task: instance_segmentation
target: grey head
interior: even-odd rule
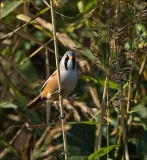
[[[75,59],[75,56],[73,51],[66,51],[62,58],[60,62],[60,68],[63,68],[69,71],[70,70],[78,69],[77,68],[77,63]]]

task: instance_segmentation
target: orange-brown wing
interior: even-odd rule
[[[58,78],[56,70],[47,80],[44,84],[41,90],[42,90],[41,95],[42,98],[49,98],[48,95],[53,93],[58,90]],[[52,95],[53,99],[55,95]]]
[[[47,99],[45,98],[41,98],[41,96],[39,95],[33,99],[28,105],[27,103],[26,109],[32,109],[38,106],[39,105],[40,105]]]
[[[26,108],[29,109],[35,108],[36,106],[41,104],[42,103],[48,98],[47,95],[49,92],[50,94],[56,91],[57,90],[58,90],[57,74],[56,70],[47,80],[42,87],[41,92],[42,90],[41,94],[40,94],[36,97],[28,104],[27,104]],[[53,98],[55,97],[53,96],[52,96]]]
[[[41,91],[43,91],[47,83],[55,76],[57,71],[55,71],[46,81],[43,85],[41,89]]]

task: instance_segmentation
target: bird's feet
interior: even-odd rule
[[[58,117],[61,121],[62,118],[63,120],[65,116],[65,112],[63,112],[63,113],[58,116]]]
[[[58,118],[60,119],[64,119],[65,115],[65,111],[64,110],[62,114],[61,112],[61,108],[59,104],[57,102],[57,105],[60,111],[60,114]]]
[[[63,89],[59,90],[58,90],[57,94],[63,95]]]

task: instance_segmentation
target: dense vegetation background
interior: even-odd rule
[[[65,122],[68,122],[65,128],[67,131],[67,137],[68,155],[70,160],[88,159],[92,159],[102,156],[102,159],[116,159],[147,160],[147,74],[146,57],[147,53],[146,48],[146,20],[147,1],[143,0],[125,0],[121,1],[117,0],[55,0],[56,20],[56,24],[60,58],[68,50],[74,50],[79,67],[79,78],[78,85],[73,94],[64,101],[64,109],[66,113]],[[29,111],[25,109],[25,105],[38,94],[49,73],[51,73],[56,69],[54,51],[50,9],[43,0],[1,0],[0,14],[1,18],[0,23],[0,95],[0,159],[33,159],[64,159],[62,133],[60,124],[58,107],[52,101],[49,117],[51,124],[47,128],[46,121],[46,109],[45,104],[33,111]],[[106,147],[104,151],[94,153],[92,158],[89,156],[102,147]],[[104,156],[103,155],[113,149],[110,153]],[[98,124],[103,121],[103,125]],[[115,145],[120,145],[117,149]]]

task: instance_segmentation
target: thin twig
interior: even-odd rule
[[[24,76],[24,74],[20,71],[15,63],[10,60],[8,60],[10,59],[0,53],[0,56],[6,60],[7,62],[11,64],[11,65],[20,75],[27,83],[29,83],[28,79]]]
[[[53,40],[52,39],[50,40],[45,43],[40,47],[37,49],[31,54],[26,58],[19,64],[19,67],[29,60],[30,59],[40,51],[49,43]],[[52,51],[51,53],[53,53]]]
[[[28,22],[17,28],[3,37],[0,38],[0,43],[6,39],[12,37],[10,36],[14,35],[14,33],[18,32],[20,29],[24,27],[29,23],[35,19],[42,14],[46,12],[49,8],[48,7],[44,9],[38,13]],[[1,20],[1,22],[2,22],[2,21]]]
[[[147,54],[146,54],[140,68],[138,77],[137,78],[136,82],[133,89],[132,99],[134,100],[138,86],[139,86],[140,80],[142,76],[144,70],[147,64],[146,61],[147,63]]]
[[[53,27],[54,44],[55,52],[56,64],[58,76],[58,84],[59,90],[60,92],[62,88],[61,83],[60,71],[59,64],[58,49],[57,41],[56,32],[56,27],[55,23],[56,25],[55,21],[54,8],[53,0],[50,0],[51,10],[52,23]],[[65,120],[61,119],[62,129],[63,134],[64,148],[65,156],[65,160],[68,160],[67,151],[67,146],[66,137],[66,133],[64,129],[64,121]],[[62,116],[64,112],[63,109],[63,103],[62,96],[63,95],[59,94],[59,100],[61,112],[61,114]]]
[[[62,17],[69,18],[74,18],[76,17],[71,17],[64,15],[63,14],[56,11],[54,11]],[[46,0],[43,0],[46,5],[50,8],[52,7],[47,3],[47,1]]]
[[[50,52],[54,53],[54,51],[47,46],[45,45],[40,41],[33,36],[28,32],[24,32],[23,30],[17,30],[17,32],[16,33],[22,37],[33,41],[37,44],[41,46],[43,46],[47,48]],[[0,24],[4,25],[6,27],[11,30],[15,30],[16,29],[12,26],[8,24],[1,20],[0,19]],[[3,37],[0,37],[0,44],[3,40]],[[7,37],[7,35],[3,36],[7,38],[11,38],[9,37]],[[5,41],[5,38],[4,39]]]

